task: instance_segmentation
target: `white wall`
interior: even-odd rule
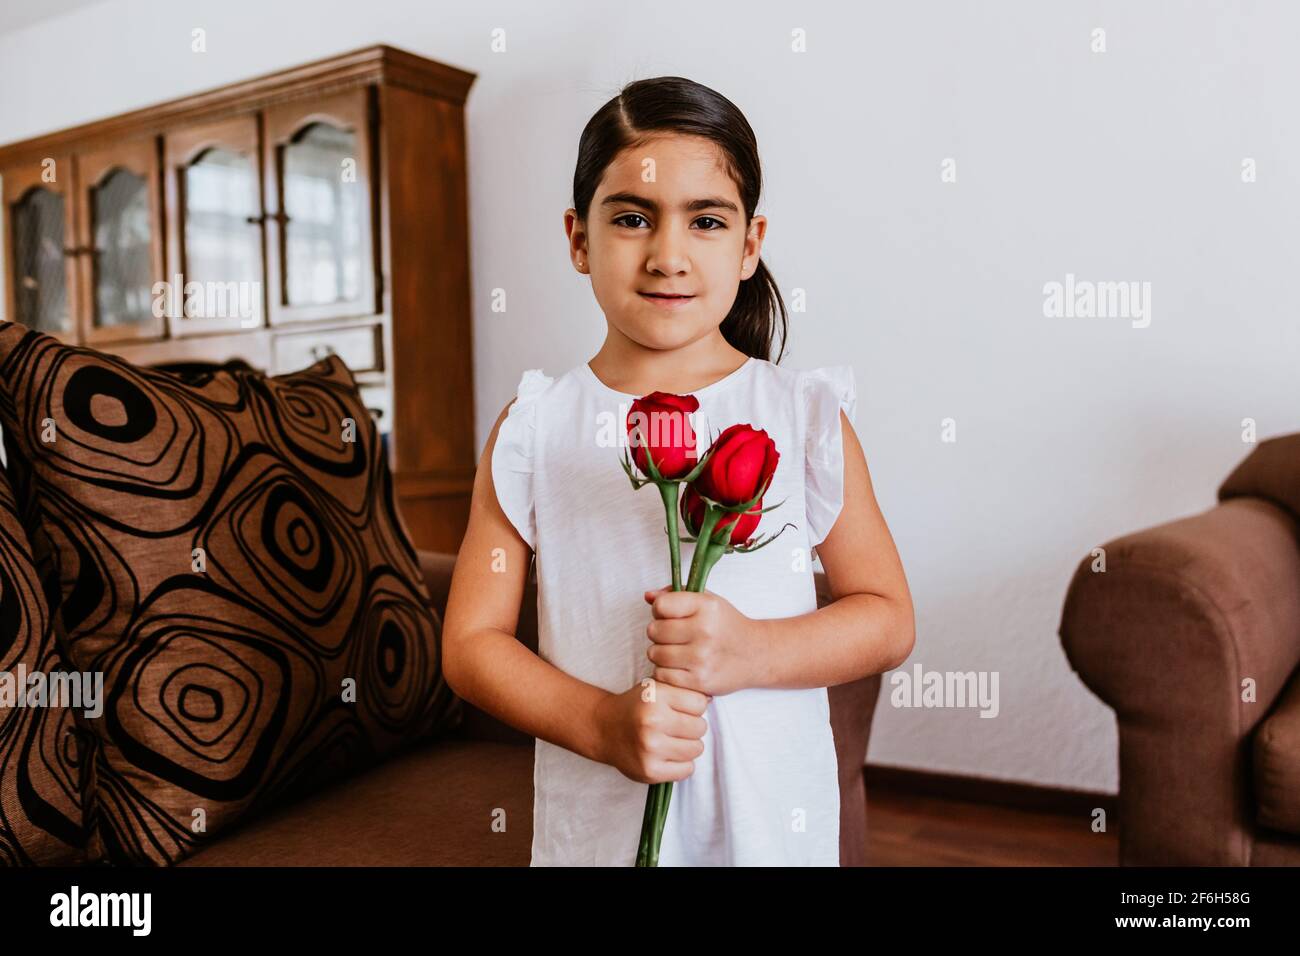
[[[1255,418],[1261,439],[1300,428],[1300,342],[1290,281],[1300,260],[1296,38],[1300,17],[1290,4],[1143,3],[894,3],[857,7],[795,3],[466,3],[225,0],[215,3],[112,0],[0,37],[0,141],[10,141],[375,42],[387,42],[479,73],[469,104],[477,421],[481,444],[526,367],[561,373],[596,352],[605,328],[586,281],[568,267],[562,228],[579,131],[591,113],[627,79],[670,73],[690,76],[732,97],[756,127],[766,167],[767,260],[785,290],[807,289],[809,311],[794,315],[789,365],[853,364],[859,380],[858,430],[917,602],[919,636],[913,659],[927,670],[998,670],[1001,714],[984,720],[971,710],[896,710],[882,697],[868,757],[875,762],[1113,792],[1118,782],[1114,718],[1071,673],[1056,635],[1064,589],[1079,558],[1109,537],[1208,508],[1220,479],[1246,454],[1240,421]],[[1087,279],[1151,282],[1150,327],[1121,318],[1044,318],[1043,285],[1069,273]],[[208,52],[190,53],[191,28],[206,28]],[[491,289],[508,291],[508,313],[489,311]],[[490,30],[506,29],[507,53],[490,52]],[[1241,182],[1242,158],[1257,159],[1258,182]],[[940,442],[941,419],[956,419],[957,443]],[[957,183],[939,181],[943,158],[956,158]],[[790,52],[792,29],[807,30],[807,53]],[[1105,28],[1107,52],[1090,52],[1093,28]]]

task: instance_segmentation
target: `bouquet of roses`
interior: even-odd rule
[[[671,569],[672,591],[682,591],[678,510],[689,534],[684,539],[696,543],[685,590],[703,592],[710,572],[723,554],[752,552],[771,543],[783,530],[765,540],[752,537],[764,513],[780,506],[762,507],[762,499],[771,484],[780,456],[771,437],[747,424],[732,425],[715,437],[702,459],[696,455],[696,437],[687,415],[698,410],[698,399],[656,391],[633,402],[626,421],[633,462],[624,454],[622,464],[635,490],[650,482],[657,486],[664,503]],[[672,780],[650,785],[635,866],[657,866],[660,844],[673,786]]]

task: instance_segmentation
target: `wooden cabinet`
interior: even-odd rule
[[[274,374],[301,368],[332,352],[348,363],[385,438],[401,512],[418,546],[454,552],[463,536],[476,466],[471,353],[464,103],[475,75],[389,47],[375,46],[0,148],[5,244],[5,318],[145,364],[240,359]]]
[[[154,307],[154,286],[163,274],[163,242],[157,140],[139,138],[0,169],[4,185],[6,224],[6,317],[69,342],[93,344],[161,337],[165,323]]]
[[[154,286],[163,272],[163,253],[157,143],[152,139],[140,139],[77,154],[74,175],[76,200],[77,268],[73,281],[80,306],[79,337],[92,345],[124,340],[161,337],[164,326],[162,313],[154,308]]]
[[[265,113],[264,177],[267,199],[268,273],[272,323],[281,324],[304,320],[378,314],[380,308],[376,299],[378,261],[371,231],[378,210],[372,188],[371,128],[374,115],[367,90],[362,89],[309,104],[281,104]]]
[[[263,193],[258,119],[254,114],[183,126],[163,134],[167,221],[168,225],[167,314],[171,336],[179,336],[259,328],[266,324]],[[190,282],[193,295],[183,294]]]
[[[79,288],[71,156],[64,154],[32,159],[0,169],[3,186],[6,248],[6,317],[66,341],[79,339]]]

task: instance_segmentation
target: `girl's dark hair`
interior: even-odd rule
[[[581,133],[573,186],[573,205],[579,219],[586,220],[593,196],[606,168],[622,150],[640,143],[655,133],[670,132],[705,137],[720,147],[743,204],[746,229],[757,207],[762,181],[756,138],[745,116],[732,102],[712,89],[682,77],[668,76],[632,81],[593,115]],[[783,355],[788,324],[785,305],[773,277],[761,259],[751,277],[741,281],[736,299],[719,330],[730,345],[750,356],[769,360],[779,315]]]

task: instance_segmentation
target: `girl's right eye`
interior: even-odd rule
[[[625,220],[632,219],[638,219],[644,221],[644,217],[636,213],[630,213],[616,218],[613,222],[619,225],[624,225],[625,228],[641,228],[630,224],[625,224]]]

